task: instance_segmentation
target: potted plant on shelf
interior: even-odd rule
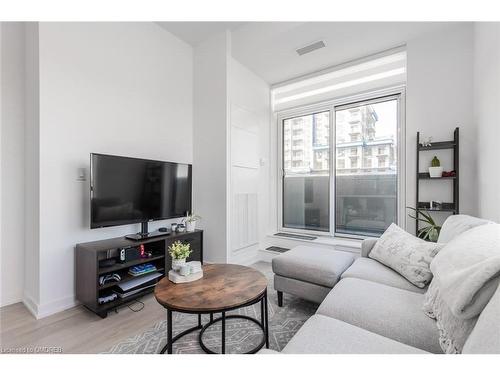
[[[168,251],[172,259],[172,269],[177,272],[181,266],[186,263],[186,260],[192,252],[189,244],[185,244],[179,241],[176,241],[168,247]]]
[[[196,222],[199,220],[201,220],[201,216],[191,213],[192,214],[188,214],[184,220],[185,221],[186,229],[187,232],[194,232],[196,228]]]
[[[443,169],[441,166],[440,161],[435,155],[431,162],[431,167],[429,167],[429,174],[431,178],[437,178],[442,177]]]
[[[418,229],[417,236],[422,239],[428,241],[433,242],[437,242],[441,228],[442,227],[436,224],[436,223],[430,215],[425,209],[416,209],[412,207],[406,207],[409,209],[414,211],[415,213],[414,215],[408,214],[409,217],[428,225]]]

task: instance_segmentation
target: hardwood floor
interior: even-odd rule
[[[125,306],[119,309],[117,313],[111,312],[106,319],[102,319],[81,306],[75,307],[39,320],[35,319],[29,312],[22,303],[7,306],[0,309],[0,350],[29,347],[52,347],[61,348],[62,353],[99,353],[105,351],[115,344],[131,336],[138,334],[158,322],[167,318],[165,308],[158,304],[153,295],[151,294],[140,299],[145,305],[143,310],[136,313]],[[135,303],[134,308],[139,307]]]

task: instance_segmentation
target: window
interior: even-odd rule
[[[365,236],[380,235],[393,222],[398,223],[398,213],[402,206],[398,199],[400,175],[399,161],[400,111],[401,92],[393,92],[389,95],[371,98],[359,102],[323,104],[317,107],[323,110],[306,112],[293,116],[279,115],[281,143],[282,149],[280,153],[282,174],[280,185],[281,203],[280,212],[281,228],[296,231],[328,232],[333,235],[346,236]],[[330,154],[335,156],[334,162],[330,164]]]
[[[283,154],[284,158],[283,169],[282,198],[282,226],[286,228],[321,231],[326,232],[330,231],[329,212],[330,188],[329,140],[330,128],[330,112],[326,111],[283,120],[282,125],[284,137],[293,137],[292,142],[287,142],[283,138]],[[295,128],[300,127],[300,134],[295,134],[288,132],[293,123]],[[286,156],[291,150],[294,155],[291,165],[287,163]],[[300,159],[296,155],[300,155]]]
[[[362,119],[360,129],[364,159],[364,168],[358,163],[358,159],[351,161],[351,168],[347,171],[336,170],[335,179],[335,232],[340,234],[371,235],[377,235],[381,233],[393,222],[397,222],[397,165],[396,154],[398,127],[398,98],[393,98],[362,104],[345,107],[336,107],[335,112],[337,117],[336,126],[336,147],[343,147],[342,136],[349,124],[339,119],[345,118],[355,109]],[[377,144],[379,157],[378,168],[372,168],[371,148]],[[391,160],[386,155],[389,149],[394,151],[390,153],[394,156]]]

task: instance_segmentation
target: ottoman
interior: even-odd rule
[[[272,261],[272,267],[274,274],[274,287],[278,294],[278,305],[283,306],[283,292],[291,294],[307,300],[319,303],[323,301],[326,296],[338,281],[343,272],[356,260],[354,255],[346,252],[327,249],[319,247],[307,246],[298,246],[276,257]]]

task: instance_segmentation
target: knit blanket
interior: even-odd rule
[[[500,267],[500,224],[487,224],[469,230],[455,238],[443,247],[433,260],[430,267],[434,277],[424,298],[424,310],[428,316],[436,319],[440,335],[441,346],[445,353],[460,353],[467,338],[474,326],[478,316],[494,294],[499,283]]]

